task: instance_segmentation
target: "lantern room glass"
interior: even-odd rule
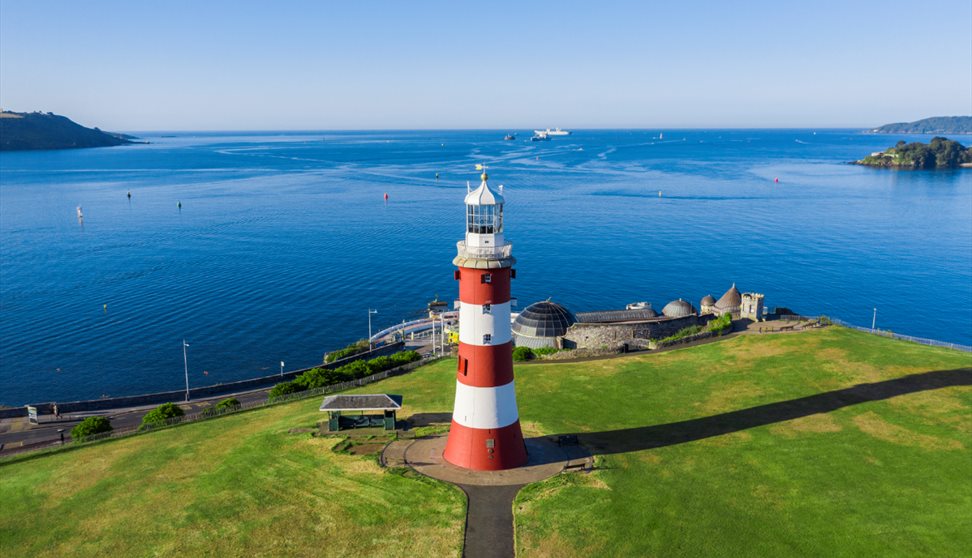
[[[492,234],[502,232],[502,205],[467,205],[467,232],[479,234]]]

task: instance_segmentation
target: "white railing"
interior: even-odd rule
[[[511,257],[512,248],[512,244],[508,242],[499,246],[467,246],[465,241],[459,241],[457,244],[458,255],[463,257],[496,259],[507,258]]]

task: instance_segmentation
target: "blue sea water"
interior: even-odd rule
[[[507,233],[519,261],[514,293],[521,306],[550,297],[575,311],[622,308],[627,302],[649,300],[658,308],[679,296],[697,304],[706,293],[719,297],[731,284],[765,293],[767,304],[869,325],[876,306],[878,326],[895,332],[972,344],[972,171],[896,172],[844,164],[897,141],[929,138],[864,135],[852,130],[663,130],[582,131],[550,142],[502,141],[503,131],[143,134],[150,144],[96,149],[0,154],[0,404],[93,398],[180,388],[183,384],[182,339],[188,339],[191,384],[203,385],[274,373],[283,359],[288,369],[313,365],[326,351],[367,336],[367,308],[378,308],[374,330],[414,317],[435,294],[449,300],[457,294],[450,263],[463,232],[465,181],[477,181],[474,163],[489,163],[492,185],[505,184]],[[84,209],[83,225],[74,214],[79,204]]]

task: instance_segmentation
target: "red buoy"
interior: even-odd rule
[[[388,193],[384,193],[384,199],[386,202],[389,198],[389,197]]]
[[[779,178],[777,177],[775,178],[774,179],[774,183],[779,183]],[[387,199],[387,194],[386,197]]]

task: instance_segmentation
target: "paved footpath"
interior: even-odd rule
[[[464,554],[465,558],[509,558],[515,555],[514,543],[513,502],[516,495],[525,485],[557,475],[566,469],[590,464],[590,456],[579,446],[562,447],[547,438],[533,438],[526,440],[529,458],[527,466],[503,471],[473,471],[453,466],[442,458],[446,436],[411,440],[400,440],[387,445],[382,455],[382,462],[389,466],[408,465],[421,474],[457,485],[467,495],[467,512],[465,533]]]

